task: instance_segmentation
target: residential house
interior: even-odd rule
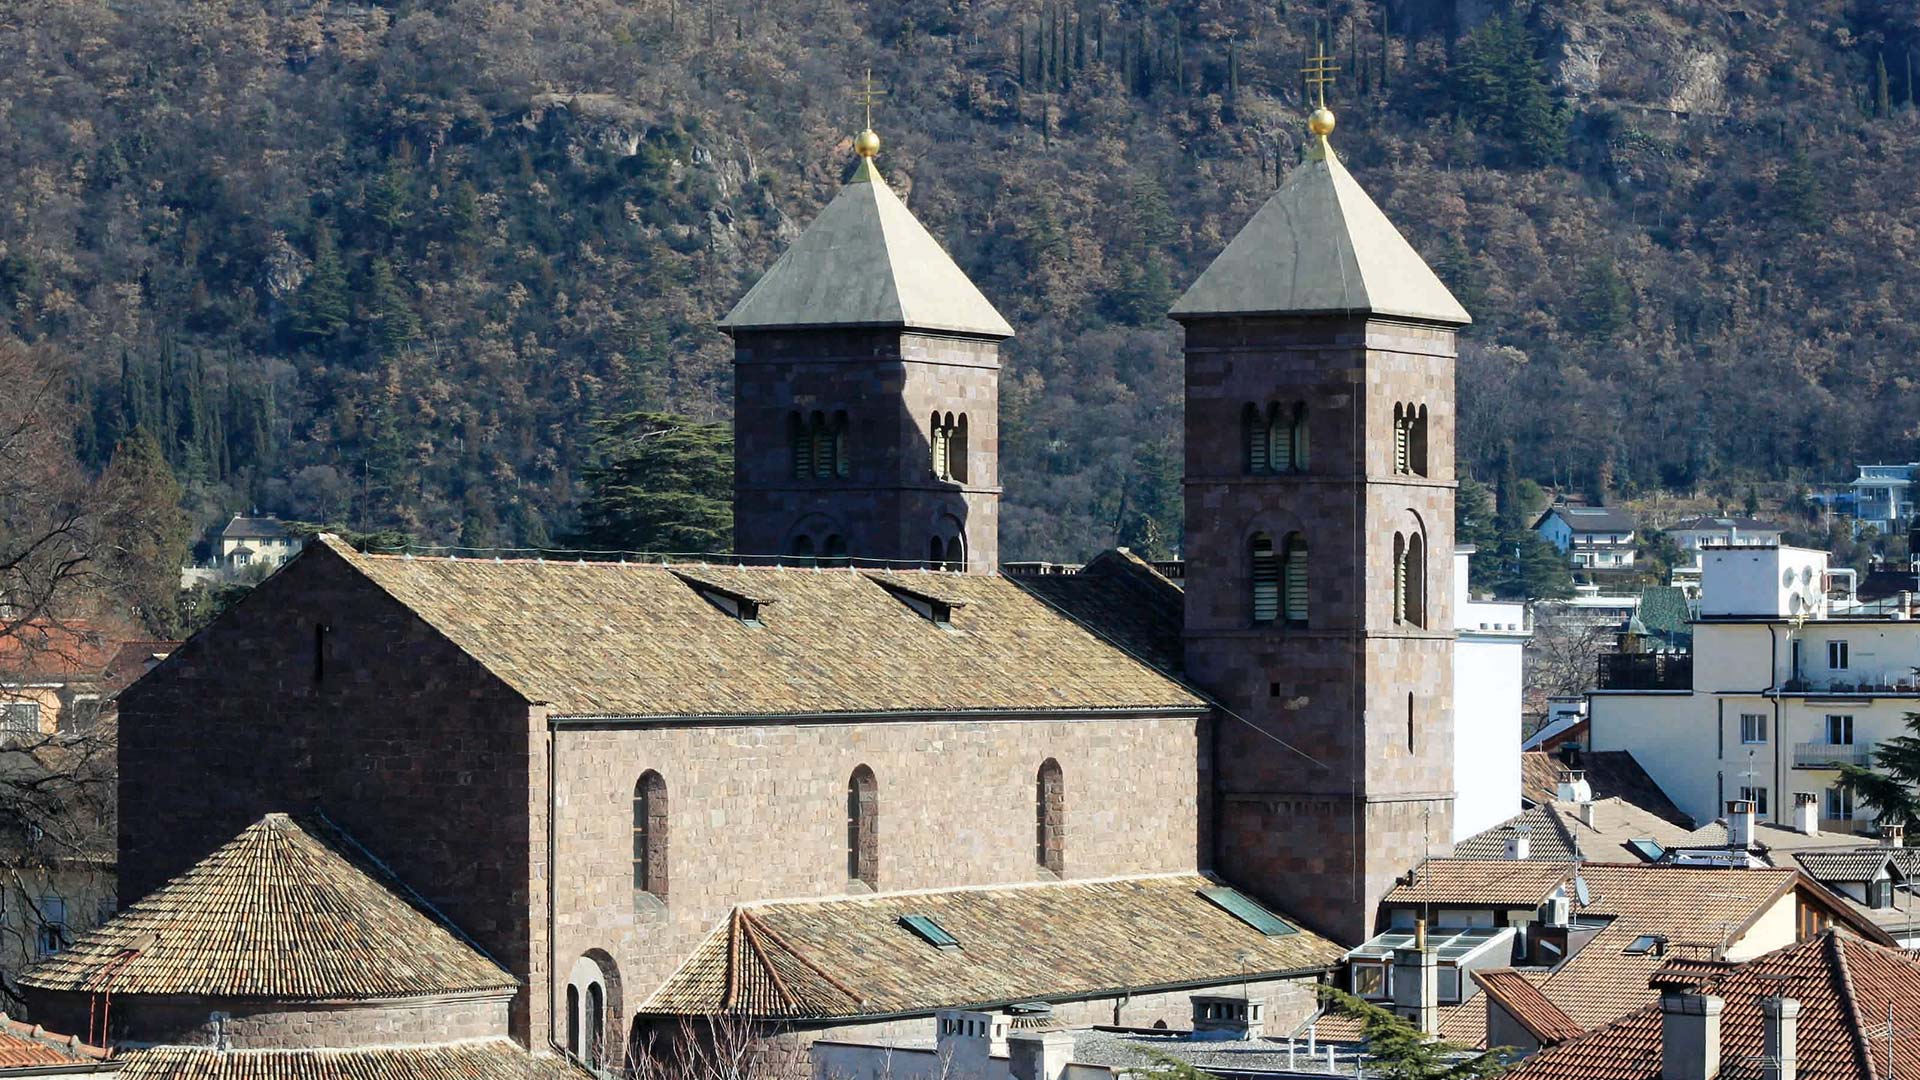
[[[1920,463],[1902,464],[1864,464],[1859,466],[1859,475],[1851,484],[1856,531],[1870,527],[1885,535],[1896,534],[1906,529],[1914,518],[1913,486],[1916,470],[1920,470]]]
[[[1780,544],[1786,528],[1778,523],[1755,518],[1734,516],[1698,516],[1680,520],[1666,527],[1665,532],[1677,545],[1685,557],[1683,562],[1670,568],[1670,584],[1692,598],[1698,598],[1701,568],[1699,553],[1702,545],[1733,546],[1764,546]]]
[[[1744,960],[1815,936],[1835,924],[1887,945],[1892,939],[1815,882],[1794,868],[1712,869],[1667,865],[1459,859],[1434,859],[1424,864],[1382,902],[1383,933],[1347,953],[1346,985],[1354,994],[1389,1007],[1444,1038],[1467,1045],[1489,1044],[1489,1002],[1483,999],[1486,971],[1516,969],[1573,1023],[1584,1031],[1603,1025],[1656,1000],[1646,981],[1674,953],[1720,962]],[[1315,1021],[1320,1038],[1338,1038],[1355,1033],[1353,1021],[1327,1014]],[[1430,996],[1418,987],[1430,974],[1438,983]],[[1425,958],[1415,946],[1423,934],[1428,948]]]
[[[1920,901],[1916,901],[1916,890],[1920,890],[1920,850],[1902,846],[1902,829],[1888,825],[1880,844],[1839,849],[1800,851],[1795,856],[1802,871],[1845,900],[1854,910],[1880,928],[1906,949],[1920,947]]]
[[[277,517],[235,515],[219,531],[214,540],[213,561],[221,569],[231,574],[255,567],[276,568],[296,554],[302,544]]]
[[[1634,515],[1621,508],[1557,504],[1547,509],[1533,525],[1533,529],[1569,558],[1574,567],[1589,569],[1630,569],[1635,563],[1635,542],[1638,523]]]
[[[1837,783],[1840,764],[1869,764],[1875,744],[1905,732],[1905,716],[1920,706],[1920,626],[1901,606],[1870,612],[1829,602],[1827,553],[1788,547],[1709,547],[1703,548],[1704,587],[1694,624],[1691,654],[1602,655],[1589,701],[1591,744],[1597,750],[1628,750],[1681,809],[1697,820],[1707,820],[1733,799],[1753,801],[1762,820],[1790,826],[1797,792],[1811,793],[1820,801],[1819,831],[1844,833],[1868,828],[1865,813]]]
[[[1504,1075],[1509,1080],[1708,1080],[1751,1076],[1763,1080],[1891,1080],[1911,1074],[1911,1033],[1920,1030],[1920,962],[1911,953],[1830,929],[1738,964],[1674,957],[1647,975],[1649,1001],[1624,1017],[1544,1048]]]

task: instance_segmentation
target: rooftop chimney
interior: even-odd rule
[[[1530,832],[1524,825],[1506,829],[1505,858],[1512,860],[1526,860],[1530,858]]]
[[[1193,1034],[1197,1040],[1243,1040],[1264,1038],[1264,1000],[1245,996],[1229,994],[1196,994],[1191,997]]]
[[[1882,847],[1896,848],[1904,845],[1904,826],[1896,823],[1883,823],[1879,825],[1880,842]]]
[[[1075,1042],[1073,1034],[1067,1031],[1054,1030],[1050,1031],[1016,1031],[1008,1036],[1009,1074],[1013,1080],[1062,1080],[1072,1059]],[[955,1068],[950,1075],[957,1076],[969,1075]],[[984,1070],[973,1075],[985,1075]]]
[[[1755,829],[1755,803],[1747,800],[1732,800],[1727,803],[1727,825],[1729,836],[1729,846],[1740,851],[1750,850],[1754,841]]]
[[[1413,944],[1396,949],[1392,982],[1394,1010],[1423,1034],[1432,1035],[1437,1033],[1438,1015],[1438,980],[1436,954],[1428,948],[1425,919],[1416,920]]]
[[[1791,998],[1771,997],[1762,1000],[1763,1020],[1763,1046],[1761,1080],[1797,1080],[1797,1020],[1801,1007],[1799,1002]]]
[[[1670,991],[1661,995],[1662,1021],[1661,1080],[1718,1080],[1721,1064],[1721,1015],[1724,1009],[1724,1000],[1716,996]]]
[[[1590,803],[1593,797],[1591,788],[1582,770],[1565,769],[1560,771],[1556,791],[1556,800],[1565,802]]]
[[[1818,798],[1815,792],[1796,792],[1793,819],[1793,827],[1795,831],[1808,836],[1819,836]]]
[[[984,1073],[994,1050],[1005,1048],[1007,1033],[1006,1017],[991,1013],[949,1009],[936,1011],[936,1048],[940,1058],[947,1063],[954,1076],[977,1075]]]

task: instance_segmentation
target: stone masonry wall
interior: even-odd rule
[[[531,888],[533,812],[544,801],[543,776],[535,775],[535,718],[524,701],[330,551],[316,546],[303,553],[122,695],[120,703],[120,868],[123,906],[132,903],[269,812],[321,810],[512,972],[523,977],[543,958],[530,940],[530,914],[544,897]],[[544,1045],[544,1029],[533,1029],[524,992],[514,1002],[514,1035]]]
[[[240,999],[122,995],[113,998],[111,1017],[114,1043],[215,1046],[222,1037],[234,1049],[348,1048],[366,1046],[432,1045],[467,1039],[496,1038],[508,1035],[509,998],[505,995],[353,1002],[284,1004]],[[86,994],[48,994],[36,1002],[35,1019],[50,1030],[87,1032],[90,1010],[99,1008]]]
[[[798,535],[809,536],[817,549],[828,534],[844,537],[853,558],[920,563],[928,559],[930,538],[964,533],[968,569],[983,573],[998,566],[998,362],[995,342],[885,330],[851,329],[744,333],[736,338],[735,391],[735,550],[751,556],[785,555]],[[848,416],[847,476],[795,478],[789,424],[794,412],[809,417],[815,410],[830,419],[843,410]],[[937,480],[932,471],[930,442],[934,412],[968,417],[966,482]]]
[[[1187,672],[1239,715],[1221,722],[1218,755],[1219,869],[1231,879],[1332,937],[1352,943],[1367,935],[1380,894],[1429,850],[1439,855],[1451,835],[1452,761],[1453,334],[1443,329],[1363,319],[1207,319],[1187,325]],[[1308,538],[1310,614],[1306,626],[1252,623],[1250,539],[1263,531],[1278,545],[1294,530]],[[1303,472],[1249,475],[1241,416],[1244,405],[1307,403],[1310,459]],[[1395,534],[1421,537],[1426,551],[1424,625],[1394,621]],[[1394,405],[1427,407],[1427,475],[1395,475]]]
[[[1036,858],[1037,770],[1050,757],[1061,766],[1064,795],[1064,877],[1069,879],[1194,870],[1198,866],[1199,722],[1192,719],[1115,718],[1079,721],[910,721],[873,723],[654,727],[619,730],[564,729],[558,732],[559,969],[598,949],[614,966],[627,1018],[737,903],[769,899],[838,896],[861,890],[847,881],[847,788],[855,767],[866,764],[877,779],[880,891],[1050,880]],[[663,776],[671,805],[670,894],[664,909],[635,902],[632,881],[632,801],[635,782],[648,769]]]

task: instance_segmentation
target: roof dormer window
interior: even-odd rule
[[[957,632],[953,624],[953,615],[965,605],[965,601],[949,599],[911,588],[891,580],[871,578],[891,595],[923,618],[943,629]]]
[[[729,588],[676,571],[674,575],[705,600],[716,608],[747,626],[758,627],[764,625],[761,620],[762,608],[775,602],[772,598],[754,597]]]

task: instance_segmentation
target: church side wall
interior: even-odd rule
[[[887,891],[1050,880],[1036,858],[1037,771],[1048,757],[1060,763],[1064,784],[1064,878],[1075,879],[1193,870],[1198,867],[1200,719],[1131,717],[1088,720],[924,720],[854,724],[822,723],[561,730],[557,731],[558,965],[561,970],[592,950],[602,950],[617,964],[626,1021],[735,904],[758,900],[846,895],[864,888],[847,880],[848,783],[856,766],[867,765],[878,788],[879,890]],[[664,910],[635,910],[632,817],[635,782],[648,769],[664,778],[669,808],[669,895]]]
[[[518,696],[333,553],[312,546],[120,697],[119,852],[123,907],[185,869],[269,811],[323,811],[514,974],[525,976],[536,959],[529,938],[532,808],[533,713]],[[512,1003],[514,1034],[528,1037],[527,993]]]

